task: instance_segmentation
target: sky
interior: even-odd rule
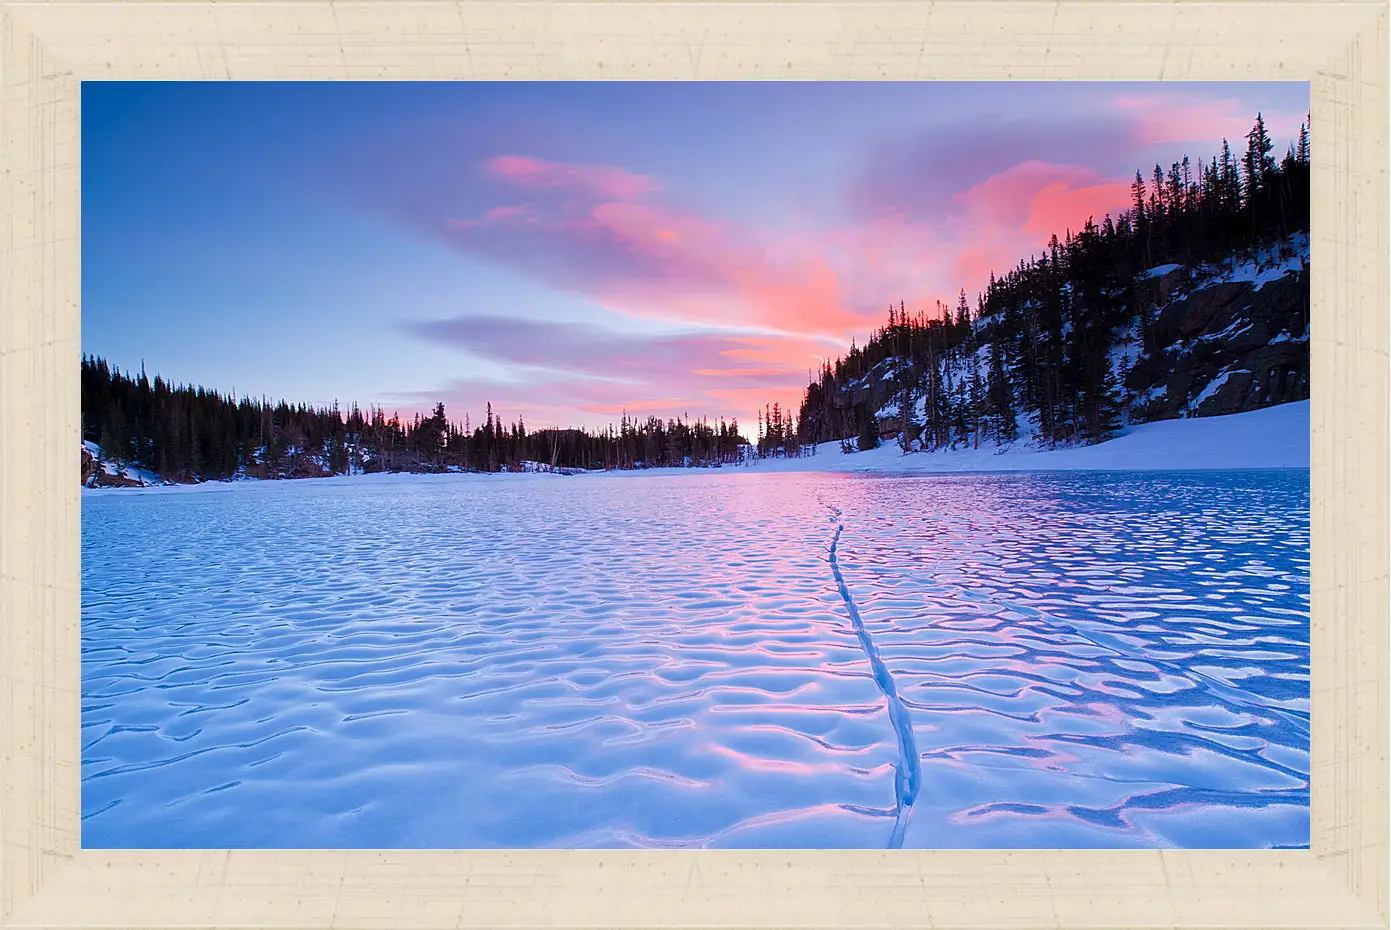
[[[1125,209],[1135,171],[1215,155],[1224,136],[1238,153],[1259,110],[1281,154],[1309,112],[1308,83],[678,83],[84,82],[82,102],[82,349],[120,367],[224,392],[311,404],[376,405],[408,417],[443,402],[450,419],[479,421],[487,402],[510,423],[602,427],[623,415],[753,418],[768,402],[796,406],[811,372],[883,324],[890,303],[930,313],[965,290],[971,303],[990,277],[1040,250],[1050,237]]]

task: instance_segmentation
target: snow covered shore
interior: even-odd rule
[[[767,459],[727,470],[738,472],[853,472],[911,474],[1029,471],[1143,471],[1308,468],[1310,461],[1310,401],[1302,401],[1226,416],[1167,420],[1131,426],[1111,440],[1092,446],[1052,450],[1032,448],[1022,442],[1003,449],[997,447],[905,454],[892,442],[864,452],[842,454],[837,443],[822,443],[814,456],[790,459]],[[619,474],[690,474],[691,469],[653,469]]]
[[[837,443],[821,443],[815,455],[791,459],[773,458],[717,469],[667,468],[584,473],[573,477],[585,480],[601,477],[810,472],[910,474],[1052,471],[1156,471],[1309,468],[1310,459],[1310,401],[1301,401],[1232,415],[1159,421],[1130,427],[1111,440],[1092,446],[1044,451],[1021,443],[1002,449],[997,447],[905,454],[893,442],[865,452],[842,453]],[[311,482],[364,482],[476,480],[556,480],[566,476],[540,473],[448,475],[376,474],[298,480]],[[242,481],[139,488],[83,488],[83,494],[193,492],[260,485],[282,485],[287,482]]]
[[[1089,470],[1096,471],[1214,470],[1310,467],[1310,402],[1301,401],[1225,416],[1166,420],[1132,426],[1110,440],[1092,446],[1051,450],[1031,448],[1021,443],[1003,450],[997,447],[905,454],[892,442],[862,453],[842,454],[836,443],[823,444],[811,459],[765,460],[752,467],[760,471],[861,471],[905,473]]]

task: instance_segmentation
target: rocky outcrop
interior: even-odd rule
[[[879,411],[894,400],[899,389],[898,383],[892,375],[898,365],[898,359],[889,358],[875,366],[866,377],[859,379],[828,397],[828,404],[833,411],[837,411],[848,418],[853,408],[862,407],[870,411]],[[903,424],[896,416],[878,417],[877,425],[879,434],[886,437],[897,435]]]
[[[308,456],[301,456],[294,461],[287,471],[287,475],[290,479],[328,477],[331,473],[328,468],[318,461]]]
[[[80,449],[81,459],[81,471],[82,485],[86,487],[131,487],[142,486],[142,481],[124,474],[113,473],[84,444]]]
[[[1259,285],[1249,282],[1211,284],[1162,306],[1147,338],[1147,350],[1124,376],[1124,385],[1131,399],[1132,418],[1141,421],[1191,416],[1224,415],[1309,398],[1308,334],[1310,297],[1308,269]]]
[[[1153,309],[1143,320],[1138,314],[1116,330],[1112,353],[1126,419],[1132,422],[1230,414],[1309,398],[1309,281],[1306,242],[1292,242],[1289,247],[1230,260],[1225,266],[1197,268],[1169,266],[1135,282],[1135,297]],[[832,417],[832,434],[854,432],[855,411],[877,413],[876,429],[882,440],[897,436],[904,427],[897,410],[899,358],[884,359],[862,377],[828,392],[817,415]]]
[[[1225,316],[1235,302],[1251,290],[1248,283],[1223,283],[1204,288],[1188,297],[1176,300],[1165,305],[1154,326],[1152,335],[1153,345],[1162,347],[1199,336],[1209,331],[1213,321],[1221,316]]]
[[[81,481],[83,486],[90,486],[100,470],[98,462],[88,448],[85,445],[81,447]]]

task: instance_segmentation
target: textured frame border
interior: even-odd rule
[[[0,927],[920,926],[1383,927],[1388,925],[1388,454],[1388,9],[1383,2],[1097,2],[678,2],[555,0],[548,2],[325,2],[0,0],[0,672]],[[79,491],[74,439],[78,426],[80,167],[79,86],[82,79],[578,79],[1309,79],[1314,142],[1312,405],[1312,849],[1226,853],[1220,851],[663,852],[81,851],[79,835]]]

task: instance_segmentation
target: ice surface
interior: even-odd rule
[[[84,493],[82,504],[82,822],[85,847],[886,847],[900,822],[904,847],[1292,846],[1309,843],[1309,484],[1307,471],[903,476],[720,471],[671,475],[379,476]]]

